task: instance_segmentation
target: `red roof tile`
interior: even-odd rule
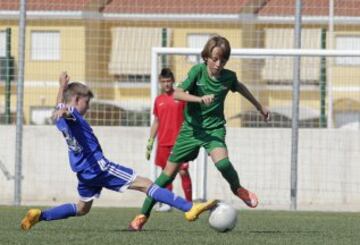
[[[264,4],[257,13],[262,16],[293,16],[295,12],[295,0],[204,0],[113,0],[109,0],[110,2],[104,9],[104,13],[121,13],[160,14],[239,14],[246,3],[256,5]],[[83,11],[94,2],[98,0],[27,0],[27,9],[31,11]],[[303,16],[327,16],[329,12],[329,0],[303,0]],[[360,0],[334,0],[335,6],[335,16],[360,16]],[[0,0],[0,10],[19,10],[19,0]]]
[[[32,11],[80,11],[84,9],[84,6],[91,0],[27,0],[27,10]],[[1,0],[0,3],[0,10],[19,10],[20,1],[18,0]]]
[[[250,0],[221,0],[223,1],[215,0],[113,0],[105,7],[104,12],[119,13],[159,13],[163,14],[172,13],[216,13],[220,14],[231,13],[239,13],[243,4]],[[27,0],[27,9],[31,11],[80,11],[85,10],[85,6],[90,4],[92,0]],[[19,0],[0,0],[0,10],[19,10]]]
[[[182,14],[199,13],[203,14],[207,13],[214,14],[235,14],[240,13],[242,6],[248,1],[244,0],[177,0],[114,0],[105,8],[104,12],[119,13],[152,13],[167,14],[171,13]]]
[[[293,16],[295,13],[295,8],[296,0],[271,0],[260,10],[259,15],[266,16]],[[302,0],[302,12],[303,16],[329,16],[329,0]],[[360,16],[360,0],[334,0],[334,16]]]

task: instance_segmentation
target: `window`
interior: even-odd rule
[[[54,110],[54,108],[52,105],[51,107],[47,106],[31,106],[30,109],[31,120],[31,124],[38,125],[48,125],[53,124],[51,117]]]
[[[202,49],[208,40],[212,35],[213,34],[188,34],[187,39],[187,44],[189,48],[200,48]],[[187,61],[193,63],[197,63],[202,60],[200,54],[199,56],[191,55],[193,56],[188,56]]]
[[[337,36],[336,39],[336,49],[343,50],[356,50],[360,49],[360,36]],[[360,65],[360,57],[337,57],[336,60],[336,65]]]
[[[117,27],[112,29],[112,47],[109,66],[109,73],[117,77],[125,76],[120,80],[124,79],[127,80],[126,76],[130,75],[134,77],[128,80],[136,80],[140,81],[142,79],[137,79],[144,75],[150,75],[151,71],[151,51],[153,47],[161,47],[162,43],[162,28],[132,27]]]
[[[269,85],[280,86],[286,85],[287,86],[292,85],[293,81],[293,66],[294,58],[292,57],[270,56],[265,58],[265,65],[262,71],[262,77]],[[293,49],[294,32],[292,29],[286,28],[265,28],[265,49]],[[301,57],[301,83],[309,85],[316,85],[319,83],[321,59],[318,57]],[[307,49],[321,49],[321,29],[311,28],[304,28],[302,31],[301,38],[302,48]]]
[[[5,57],[6,55],[6,32],[4,31],[0,31],[0,57]]]
[[[337,128],[359,129],[360,129],[360,112],[354,111],[344,111],[342,112],[336,112],[334,116],[335,120],[335,124]]]
[[[60,60],[60,33],[56,31],[33,31],[31,34],[31,59],[34,60],[39,61],[43,61]]]

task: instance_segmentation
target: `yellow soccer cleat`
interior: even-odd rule
[[[148,219],[149,218],[142,214],[138,215],[130,222],[130,223],[128,227],[128,230],[131,231],[141,231],[143,226],[147,221]]]
[[[198,218],[200,214],[207,210],[211,209],[211,208],[215,207],[218,202],[218,200],[211,200],[206,202],[200,203],[194,203],[192,207],[189,211],[185,213],[185,219],[188,221],[194,221]]]
[[[41,210],[39,209],[30,209],[22,220],[21,225],[21,229],[25,231],[27,231],[31,229],[35,224],[39,222],[39,219],[41,214]]]

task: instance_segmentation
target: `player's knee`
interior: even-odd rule
[[[180,176],[184,176],[184,177],[189,175],[188,171],[186,170],[180,170],[179,172]]]
[[[77,216],[83,216],[87,214],[88,212],[89,214],[90,209],[80,208],[82,209],[78,209],[77,212]]]
[[[151,186],[153,184],[153,180],[152,182],[149,178],[144,177],[142,183],[143,181],[143,187],[147,188]]]
[[[180,165],[179,164],[168,161],[165,168],[163,172],[168,176],[170,176],[175,177],[177,173],[179,170]]]
[[[90,205],[77,205],[77,210],[76,215],[79,216],[83,216],[90,212],[91,207]]]
[[[145,177],[139,176],[137,176],[135,180],[130,186],[129,188],[132,189],[140,191],[146,193],[148,189],[153,183],[150,179]]]

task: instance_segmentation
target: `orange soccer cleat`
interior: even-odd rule
[[[255,193],[253,193],[242,187],[241,187],[239,188],[238,188],[236,193],[234,194],[236,195],[242,200],[243,200],[246,205],[251,208],[256,208],[258,204],[258,199]]]
[[[141,231],[144,224],[146,223],[148,219],[149,218],[142,214],[138,214],[140,215],[136,215],[136,216],[130,223],[128,227],[128,230],[131,231]]]

